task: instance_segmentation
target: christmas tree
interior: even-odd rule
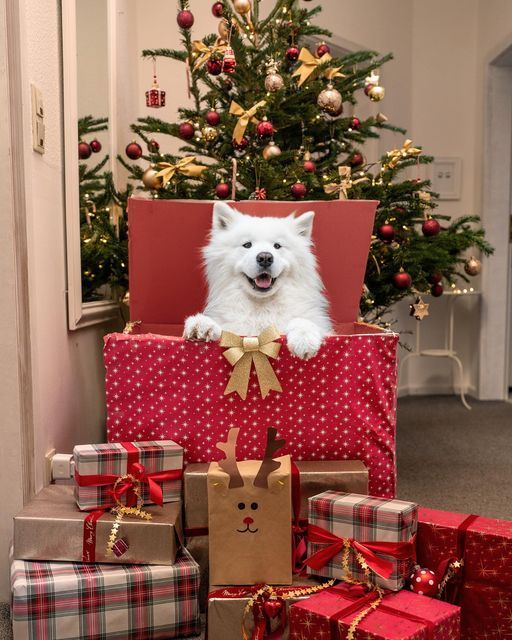
[[[80,230],[82,281],[82,298],[84,302],[113,297],[121,300],[128,286],[127,226],[126,205],[131,188],[123,193],[116,190],[111,171],[104,170],[110,157],[106,155],[91,167],[85,162],[79,163]],[[78,125],[79,145],[78,151],[80,160],[88,160],[93,153],[98,154],[102,151],[101,143],[95,138],[87,142],[86,137],[99,131],[106,130],[108,126],[108,118],[96,118],[88,116],[79,119]]]
[[[179,122],[170,123],[154,117],[142,117],[131,127],[147,148],[147,153],[137,141],[127,146],[127,156],[133,160],[142,158],[148,163],[145,168],[120,159],[140,186],[158,198],[314,200],[342,198],[377,199],[379,203],[361,303],[361,317],[379,323],[390,306],[408,294],[427,292],[441,296],[443,279],[449,283],[480,270],[478,260],[468,263],[463,254],[471,247],[488,254],[492,252],[474,215],[454,220],[434,212],[436,202],[428,180],[418,179],[417,165],[433,161],[409,140],[379,159],[365,159],[363,143],[384,128],[405,135],[405,131],[390,124],[383,113],[367,118],[357,117],[357,99],[381,102],[386,92],[380,83],[379,70],[392,56],[360,50],[335,59],[324,41],[332,34],[312,24],[321,7],[305,8],[299,0],[276,0],[269,14],[260,18],[260,0],[226,0],[212,4],[212,13],[218,20],[218,33],[195,40],[191,32],[194,18],[186,0],[179,0],[177,19],[184,49],[143,50],[144,58],[170,58],[184,63],[193,106],[179,109]],[[183,141],[179,155],[166,153],[151,136],[156,133],[177,137]],[[153,88],[146,94],[147,107],[160,107],[165,103],[165,92],[159,88],[155,77]]]

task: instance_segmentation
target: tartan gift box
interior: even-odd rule
[[[172,638],[198,634],[200,630],[198,600],[199,568],[188,552],[182,550],[173,566],[87,564],[14,560],[11,564],[12,613],[14,640],[85,640],[132,639],[142,640]]]
[[[370,581],[383,588],[398,591],[403,587],[410,571],[415,553],[415,536],[417,528],[417,505],[413,503],[372,497],[363,495],[326,491],[309,499],[308,550],[307,567],[310,574],[342,579],[349,574],[361,583]]]
[[[405,590],[395,593],[387,593],[374,610],[367,611],[376,596],[373,592],[365,593],[361,586],[352,586],[340,584],[294,604],[290,607],[289,626],[291,639],[344,640],[348,638],[355,640],[458,640],[460,636],[460,611],[459,607],[431,598],[415,594]],[[367,614],[357,621],[366,610]]]
[[[128,478],[116,486],[117,497],[123,503],[133,507],[136,501],[133,492],[133,484],[139,483],[144,504],[158,504],[177,501],[181,499],[181,484],[183,461],[183,448],[171,440],[76,445],[73,452],[74,462],[75,495],[78,507],[82,510],[109,509],[117,505],[113,489],[117,479],[129,476],[135,479],[130,483]]]

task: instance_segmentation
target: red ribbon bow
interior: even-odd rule
[[[323,528],[310,524],[308,528],[308,541],[312,543],[328,545],[310,556],[304,563],[315,570],[319,570],[343,550],[347,539],[352,548],[361,554],[369,568],[375,573],[384,578],[389,578],[393,571],[393,563],[376,555],[376,553],[381,553],[397,559],[404,559],[414,558],[415,554],[414,538],[408,542],[383,542],[369,541],[363,542],[357,541],[352,538],[341,538]]]

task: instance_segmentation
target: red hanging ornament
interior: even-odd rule
[[[444,290],[442,285],[438,283],[439,284],[434,284],[431,288],[431,295],[434,297],[439,297],[444,294],[443,293]]]
[[[316,50],[316,54],[318,58],[321,58],[324,54],[329,53],[330,53],[330,49],[328,45],[324,42],[323,42],[318,45],[318,46]]]
[[[125,150],[126,154],[130,159],[135,160],[139,159],[142,155],[142,149],[140,145],[136,142],[134,141],[130,143],[129,143],[126,148]]]
[[[390,224],[386,223],[386,224],[381,225],[377,231],[377,235],[380,240],[384,242],[388,243],[392,242],[395,236],[395,232],[394,227]]]
[[[412,279],[410,275],[402,269],[393,275],[393,283],[396,288],[403,290],[410,288],[412,284]]]
[[[245,136],[244,136],[239,140],[233,140],[232,142],[234,149],[238,151],[242,151],[246,149],[249,143],[249,139]]]
[[[256,133],[259,139],[268,139],[272,137],[275,132],[275,130],[271,122],[265,119],[257,124],[256,129]]]
[[[195,129],[192,123],[188,122],[184,122],[179,125],[179,136],[184,140],[189,140],[194,137]]]
[[[154,153],[158,152],[160,148],[160,146],[158,142],[154,139],[151,139],[148,144],[148,148],[149,152]]]
[[[299,49],[295,46],[294,45],[289,47],[288,48],[285,53],[286,58],[290,61],[293,62],[297,61],[300,53]]]
[[[354,168],[360,166],[364,164],[364,158],[362,154],[358,152],[356,152],[350,157],[349,162],[350,166]]]
[[[79,156],[80,159],[84,160],[90,157],[92,152],[91,148],[89,144],[85,142],[79,142],[78,148]]]
[[[230,191],[230,186],[229,184],[225,182],[221,182],[216,185],[215,189],[215,193],[217,197],[221,199],[225,199],[229,197]]]
[[[208,111],[205,117],[207,123],[211,126],[217,126],[220,122],[220,116],[218,112],[214,110],[209,110],[211,111]]]
[[[233,84],[232,80],[228,77],[226,77],[223,82],[224,89],[228,92],[232,90],[233,86]]]
[[[316,171],[316,164],[311,160],[305,160],[303,166],[304,171],[308,173],[315,173]]]
[[[183,29],[188,29],[192,27],[194,23],[194,17],[191,11],[187,10],[181,10],[177,15],[177,22],[179,27]]]
[[[373,89],[374,85],[372,84],[366,84],[364,89],[364,93],[368,96],[371,90]]]
[[[165,106],[165,98],[166,94],[165,90],[160,89],[158,84],[156,72],[156,62],[153,58],[153,80],[152,87],[145,92],[146,102],[146,106],[150,108],[160,108]]]
[[[361,122],[359,118],[357,117],[353,117],[351,123],[351,128],[355,130],[358,130],[360,127]]]
[[[417,594],[432,597],[437,595],[439,585],[439,581],[434,572],[430,569],[417,567],[411,575],[410,578],[410,590]]]
[[[228,46],[225,51],[222,62],[222,71],[227,74],[233,74],[236,69],[236,60],[234,52],[232,48]]]
[[[101,151],[102,147],[102,146],[99,140],[95,139],[91,141],[90,146],[91,149],[93,153],[97,153]]]
[[[256,187],[254,194],[256,200],[265,200],[267,199],[267,195],[266,190],[265,188]]]
[[[222,71],[222,61],[216,58],[211,58],[207,60],[206,66],[207,72],[211,75],[215,76],[219,75]]]
[[[222,2],[215,2],[212,6],[212,13],[215,17],[219,18],[222,17],[224,10],[224,6]]]
[[[298,181],[291,186],[291,192],[292,196],[296,199],[302,199],[306,196],[307,192],[307,188],[305,184],[299,181]]]
[[[439,272],[435,272],[428,276],[427,281],[431,284],[433,285],[441,283],[442,279],[442,274]]]
[[[436,219],[430,218],[423,222],[422,226],[422,230],[423,234],[427,237],[431,237],[435,236],[440,232],[441,228],[440,224]]]

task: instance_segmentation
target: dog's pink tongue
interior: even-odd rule
[[[267,274],[263,274],[261,275],[256,277],[255,281],[258,287],[261,288],[265,289],[270,287],[272,282],[271,277]]]

